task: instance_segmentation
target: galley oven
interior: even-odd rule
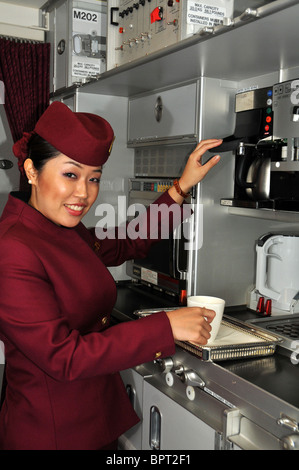
[[[127,263],[127,274],[141,283],[150,287],[154,290],[161,291],[177,299],[180,304],[184,304],[186,299],[186,284],[187,262],[188,236],[188,221],[184,221],[174,231],[152,246],[146,258],[142,259],[135,259]],[[140,209],[146,208],[173,184],[173,179],[165,178],[134,178],[129,180],[129,194],[128,203],[131,215],[136,216],[140,213]]]

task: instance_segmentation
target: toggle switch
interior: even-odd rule
[[[189,386],[196,387],[198,387],[202,389],[205,387],[205,383],[203,379],[195,372],[192,370],[185,370],[183,374],[181,376],[181,380]]]
[[[271,299],[267,299],[266,302],[265,310],[264,315],[267,316],[271,316],[272,310],[272,303]]]
[[[154,22],[161,21],[163,18],[163,7],[156,7],[151,13],[150,15],[151,19],[151,23],[156,23]]]
[[[264,297],[260,297],[258,301],[257,307],[256,310],[257,313],[264,314],[265,309],[264,306]]]

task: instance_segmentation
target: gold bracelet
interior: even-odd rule
[[[183,191],[180,186],[179,182],[176,178],[176,180],[174,180],[173,185],[175,188],[178,194],[184,198],[187,198],[189,195],[189,193],[187,193],[183,192]]]

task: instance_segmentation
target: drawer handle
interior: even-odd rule
[[[162,119],[163,105],[163,104],[161,96],[158,96],[156,101],[154,111],[156,120],[158,123]]]
[[[150,425],[149,444],[151,449],[156,450],[160,450],[161,441],[161,414],[157,406],[152,406],[150,409]]]

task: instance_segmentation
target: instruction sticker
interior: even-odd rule
[[[72,63],[72,76],[81,78],[88,77],[95,77],[105,70],[106,62],[106,14],[98,12],[85,10],[76,8],[73,8],[73,29],[72,40],[73,44]]]
[[[223,23],[223,19],[226,15],[226,8],[224,7],[193,1],[188,1],[187,6],[187,23],[198,26],[204,26],[211,27],[216,26]]]
[[[142,267],[141,270],[141,279],[152,284],[157,285],[158,283],[158,273]]]

